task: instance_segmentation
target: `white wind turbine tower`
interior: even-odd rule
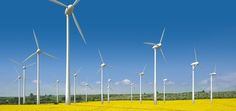
[[[140,83],[140,103],[142,103],[142,76],[144,76],[146,67],[146,65],[145,65],[142,72],[139,73]]]
[[[24,105],[25,103],[25,99],[26,85],[25,83],[26,79],[26,69],[34,65],[36,63],[34,63],[27,65],[24,64],[19,62],[12,59],[10,59],[12,62],[21,67],[22,67],[22,72],[23,70],[22,76],[22,80],[23,84],[22,89],[23,103]]]
[[[68,5],[68,6],[56,0],[48,0],[50,1],[67,9],[65,9],[66,21],[66,82],[65,99],[66,99],[65,102],[66,104],[70,104],[71,103],[70,96],[71,96],[70,89],[70,39],[69,28],[70,24],[69,23],[70,17],[72,14],[73,19],[78,30],[85,44],[86,44],[86,42],[84,36],[77,20],[75,15],[73,11],[74,11],[74,7],[78,4],[80,0],[74,0],[76,1],[72,4]]]
[[[18,105],[22,104],[21,103],[21,82],[22,76],[17,72],[19,74],[17,78],[18,84]]]
[[[166,86],[165,88],[167,79],[163,79],[163,100],[165,103],[166,98],[165,96],[166,90]]]
[[[194,73],[195,75],[195,70],[199,63],[197,59],[197,54],[195,49],[194,47],[195,60],[196,61],[191,64],[192,68],[192,102],[194,105],[195,101],[195,93],[194,95],[195,91],[194,93],[194,85],[195,87],[194,83],[194,79],[195,81],[194,76],[195,76]]]
[[[74,103],[76,103],[76,80],[78,76],[78,72],[77,72],[73,75],[74,77]]]
[[[130,91],[131,95],[130,93],[130,100],[132,104],[133,100],[133,93],[134,83],[131,82],[130,84],[130,88],[131,92]]]
[[[88,91],[89,84],[87,84],[89,83],[85,84],[86,88],[85,90],[86,90],[85,99],[86,103],[88,101],[87,98],[88,94],[87,89]]]
[[[108,79],[107,84],[108,84],[107,89],[107,100],[109,104],[110,102],[110,85],[111,79]]]
[[[35,55],[37,56],[37,104],[40,104],[40,54],[43,54],[49,57],[54,58],[55,58],[55,57],[41,50],[40,49],[38,41],[34,30],[33,29],[33,33],[37,48],[38,49],[24,60],[24,63]]]
[[[59,88],[60,80],[58,80],[56,81],[57,85],[56,87],[57,89],[57,103],[59,103]]]
[[[157,76],[156,78],[157,75],[156,72],[157,74],[156,69],[156,55],[157,49],[160,49],[160,51],[165,61],[166,61],[166,59],[164,55],[163,51],[161,47],[162,47],[162,41],[164,36],[165,30],[165,28],[164,28],[162,33],[161,38],[159,43],[154,43],[146,42],[143,44],[150,45],[151,45],[154,50],[154,85],[153,83],[154,87],[153,85],[154,91],[153,89],[154,93],[153,91],[154,95],[154,104],[157,104],[157,84],[156,80]]]
[[[91,88],[89,84],[86,82],[85,82],[80,86],[84,86],[85,88],[85,100],[87,103],[88,99],[87,100],[88,93],[88,88]]]
[[[21,103],[21,92],[20,94],[21,90],[21,81],[22,77],[20,76],[18,76],[18,105],[22,104]]]
[[[85,97],[86,95],[85,99],[86,103],[88,101],[87,98],[88,94],[87,90],[89,86],[90,85],[86,84],[86,93]]]
[[[216,76],[216,67],[215,65],[214,72],[210,73],[210,91],[211,89],[210,96],[210,100],[212,104],[213,100],[213,76]]]
[[[104,71],[104,68],[109,65],[106,64],[105,63],[103,59],[102,55],[99,49],[98,50],[101,61],[100,68],[99,70],[101,74],[101,79],[100,83],[101,87],[101,104],[105,103],[104,102],[103,93],[103,77],[104,73],[103,75]],[[109,67],[110,67],[111,66],[109,66]]]

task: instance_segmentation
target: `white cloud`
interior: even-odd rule
[[[213,90],[221,91],[230,90],[236,90],[236,73],[229,73],[231,74],[218,75],[214,76],[213,79]],[[210,79],[208,78],[209,79],[205,79],[201,81],[200,82],[200,86],[201,84],[204,88],[205,86],[206,91],[207,90],[211,89],[209,88],[210,86],[209,87],[210,83]]]
[[[84,82],[79,83],[83,86],[84,86],[88,84],[88,83],[83,81]],[[100,83],[99,82],[99,84],[100,84]]]
[[[128,79],[125,79],[120,82],[125,85],[128,85],[132,82]]]
[[[124,85],[128,85],[132,82],[128,79],[123,79],[125,80],[118,81],[113,84],[117,85],[121,85],[120,84]]]
[[[214,81],[215,85],[217,88],[218,89],[219,87],[219,90],[236,90],[236,73],[229,73],[231,74],[221,75],[217,76],[217,75],[213,78],[215,78]]]
[[[33,85],[34,84],[37,84],[37,80],[32,80]]]
[[[153,83],[151,82],[149,82],[148,85],[153,85]]]
[[[120,83],[120,81],[118,81],[114,83],[116,84],[114,85],[119,85]]]
[[[209,82],[209,80],[207,79],[205,79],[199,82],[201,83],[199,84],[203,85],[207,85]]]
[[[174,81],[168,80],[167,82],[166,80],[166,85],[174,85],[176,83]]]
[[[102,82],[98,81],[97,80],[96,84],[100,84]]]

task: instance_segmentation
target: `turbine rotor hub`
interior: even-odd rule
[[[209,74],[212,76],[216,75],[216,73],[214,72]]]
[[[159,43],[155,45],[151,48],[155,49],[160,48],[162,44],[160,43]]]
[[[36,52],[38,53],[36,54],[38,54],[42,53],[41,52],[40,48],[39,50],[38,48]]]
[[[140,76],[144,76],[144,72],[142,72],[141,71]]]
[[[67,15],[71,15],[72,14],[74,10],[74,6],[72,5],[68,5],[68,6],[65,11],[66,16]]]
[[[104,67],[107,65],[104,63],[103,63],[99,66]]]

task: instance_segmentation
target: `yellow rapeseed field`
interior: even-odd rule
[[[165,103],[161,101],[159,101],[157,105],[153,105],[153,101],[145,101],[141,104],[137,101],[133,101],[131,104],[130,101],[113,101],[109,104],[105,102],[102,106],[100,102],[79,103],[68,105],[61,104],[57,105],[50,104],[44,105],[15,105],[0,105],[0,111],[236,111],[236,99],[215,99],[213,104],[211,104],[209,100],[196,100],[196,103],[194,104],[191,103],[191,100],[186,100],[166,101]]]

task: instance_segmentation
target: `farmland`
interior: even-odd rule
[[[59,104],[58,105],[52,104],[32,105],[1,105],[0,107],[0,111],[157,111],[155,110],[164,111],[235,111],[236,109],[236,99],[215,99],[213,104],[212,102],[212,105],[208,99],[199,99],[201,100],[197,100],[195,104],[191,104],[191,100],[183,100],[167,101],[164,103],[163,101],[159,101],[157,105],[153,105],[153,101],[143,101],[141,105],[138,101],[133,101],[132,103],[129,101],[111,101],[111,103],[110,104],[105,102],[103,105],[99,102],[78,103],[69,105]]]

